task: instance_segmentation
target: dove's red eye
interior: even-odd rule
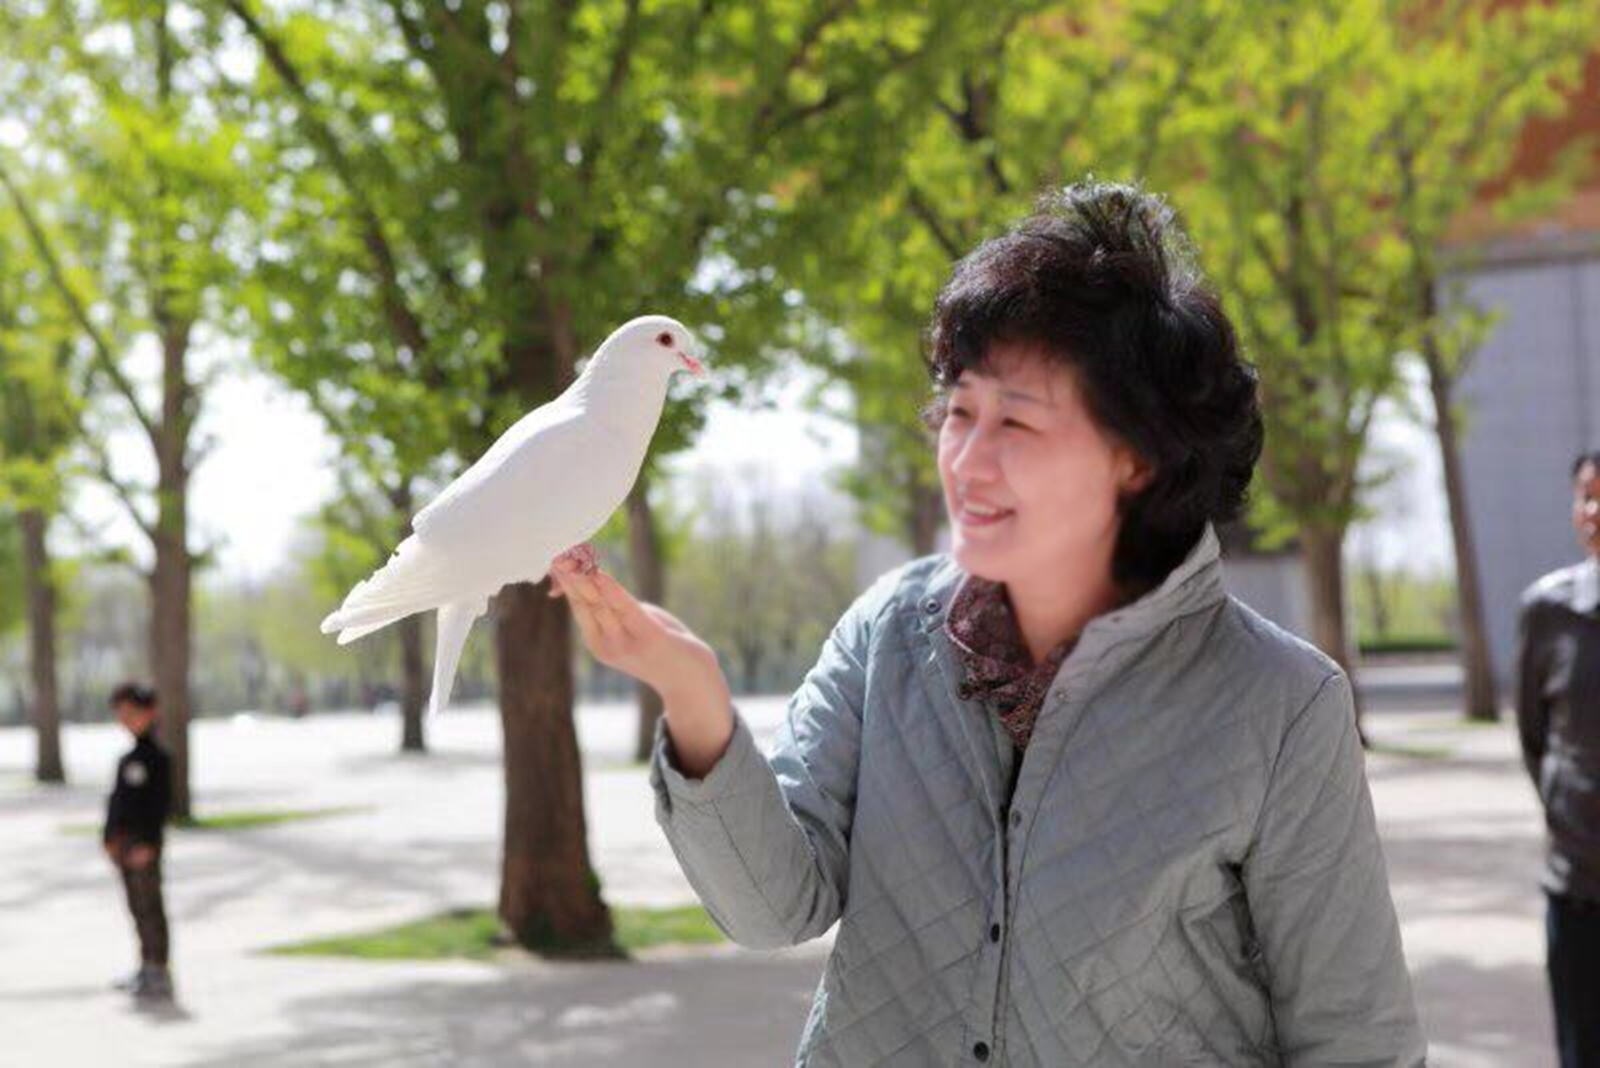
[[[658,344],[664,347],[670,347],[674,340],[670,332],[663,332],[657,336],[656,340]]]

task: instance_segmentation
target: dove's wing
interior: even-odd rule
[[[426,528],[435,513],[446,510],[459,498],[471,494],[476,487],[495,478],[497,473],[533,441],[572,421],[583,413],[568,402],[567,394],[563,395],[525,415],[504,432],[479,459],[447,486],[413,517],[413,529],[420,532]]]
[[[505,582],[544,577],[551,556],[593,536],[625,498],[638,476],[649,434],[640,442],[576,410],[567,409],[536,426],[519,443],[496,454],[505,438],[414,518],[415,535],[431,550],[447,555],[462,572],[494,579],[490,593]]]

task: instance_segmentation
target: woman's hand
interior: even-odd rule
[[[734,730],[730,691],[714,650],[669,612],[653,604],[638,601],[598,565],[589,570],[565,555],[551,562],[551,597],[566,596],[587,647],[598,661],[647,683],[661,695],[679,767],[691,777],[704,777],[725,752]]]
[[[620,583],[598,566],[587,572],[571,558],[559,557],[551,565],[551,597],[566,596],[588,650],[599,662],[647,683],[664,696],[703,684],[711,673],[721,675],[714,651],[671,613],[655,605],[636,600]]]

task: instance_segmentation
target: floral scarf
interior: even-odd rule
[[[1011,607],[1004,584],[966,575],[958,587],[945,620],[945,631],[953,643],[965,674],[958,691],[963,699],[977,699],[989,706],[1007,731],[1019,751],[1027,747],[1040,706],[1062,662],[1076,643],[1071,638],[1056,646],[1042,662],[1034,664]]]

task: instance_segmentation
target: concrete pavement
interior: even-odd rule
[[[393,719],[356,714],[289,720],[250,717],[200,722],[193,730],[194,789],[201,811],[351,806],[337,817],[244,831],[176,833],[166,861],[180,1006],[166,1013],[139,1012],[106,984],[131,967],[133,939],[118,889],[93,836],[64,834],[63,824],[95,823],[122,738],[112,727],[72,727],[64,740],[72,787],[42,790],[28,783],[31,739],[23,729],[0,729],[0,806],[7,860],[0,867],[0,1064],[189,1066],[522,1064],[739,1065],[789,1063],[827,944],[772,955],[732,949],[662,950],[634,963],[381,963],[258,955],[267,945],[398,923],[447,908],[491,902],[496,886],[501,802],[497,723],[490,709],[468,707],[429,722],[431,754],[401,758]],[[1450,751],[1446,758],[1374,754],[1369,769],[1411,968],[1437,1066],[1550,1066],[1538,875],[1540,823],[1507,727],[1466,727],[1441,711],[1369,715],[1370,733],[1385,743]],[[654,823],[644,770],[628,761],[633,726],[631,705],[588,705],[580,713],[592,855],[612,903],[666,905],[694,900]],[[764,739],[783,711],[781,697],[739,702]]]

